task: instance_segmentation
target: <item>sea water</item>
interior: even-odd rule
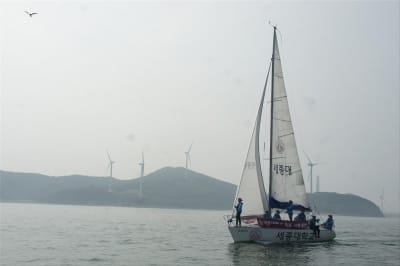
[[[335,216],[337,238],[333,241],[324,243],[292,244],[272,244],[266,245],[242,243],[233,243],[225,222],[222,217],[229,211],[136,208],[92,206],[51,205],[39,204],[0,203],[0,265],[20,266],[75,265],[113,265],[117,266],[128,265],[375,265],[400,265],[400,218],[366,218]]]

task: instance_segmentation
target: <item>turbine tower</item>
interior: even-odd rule
[[[108,168],[106,169],[110,169],[110,173],[109,178],[110,176],[108,187],[108,192],[112,192],[111,188],[111,184],[110,183],[113,177],[112,175],[113,165],[115,162],[114,160],[113,162],[108,151],[107,149],[106,153],[107,151],[107,155],[109,160]]]
[[[308,161],[308,165],[310,168],[310,193],[313,193],[313,176],[312,171],[314,166],[318,165],[318,163],[313,163],[307,154],[304,152],[306,156]]]
[[[185,152],[186,160],[185,168],[188,169],[188,166],[191,162],[190,157],[190,153],[193,143],[192,141],[192,143],[187,151]]]
[[[141,199],[142,197],[142,179],[144,175],[144,154],[142,151],[142,160],[139,164],[141,168],[141,173],[140,177],[141,177],[139,180],[139,195]]]
[[[382,192],[380,196],[379,195],[380,201],[380,206],[381,204],[380,208],[381,207],[382,214],[384,209],[383,206],[384,208],[384,189],[382,189]]]
[[[112,175],[113,164],[116,162],[114,160],[113,162],[108,151],[107,149],[108,160],[109,158],[109,163],[108,168],[110,169],[110,173],[109,177],[112,177],[110,178],[114,177]]]

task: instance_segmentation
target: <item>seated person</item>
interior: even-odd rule
[[[323,227],[329,230],[333,230],[332,229],[334,225],[333,215],[332,217],[332,215],[328,215],[328,219],[322,224]]]
[[[279,209],[278,211],[277,209],[273,217],[272,218],[272,219],[277,220],[281,220],[280,213]]]
[[[300,213],[296,216],[294,220],[297,221],[301,222],[305,222],[306,220],[306,218],[304,209],[302,209]]]
[[[267,209],[263,215],[263,219],[271,219],[271,216],[268,210]]]

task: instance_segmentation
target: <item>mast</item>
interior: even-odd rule
[[[275,55],[276,35],[276,26],[274,26],[273,47],[273,51],[271,61],[272,61],[271,90],[271,105],[270,126],[270,146],[269,159],[270,157],[269,163],[270,161],[269,168],[269,188],[268,197],[271,198],[272,184],[272,173],[273,165],[272,160],[273,160],[272,156],[273,132],[273,120],[274,92],[274,83],[275,71],[274,67],[275,63]],[[268,210],[270,214],[271,212],[270,198],[268,201]]]

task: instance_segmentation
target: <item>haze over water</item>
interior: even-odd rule
[[[0,203],[0,234],[1,238],[0,253],[0,265],[4,266],[97,265],[277,265],[397,265],[400,260],[400,218],[363,218],[335,216],[337,238],[332,242],[312,244],[274,245],[244,244],[234,244],[222,216],[230,212],[224,211],[130,208],[8,203]]]

